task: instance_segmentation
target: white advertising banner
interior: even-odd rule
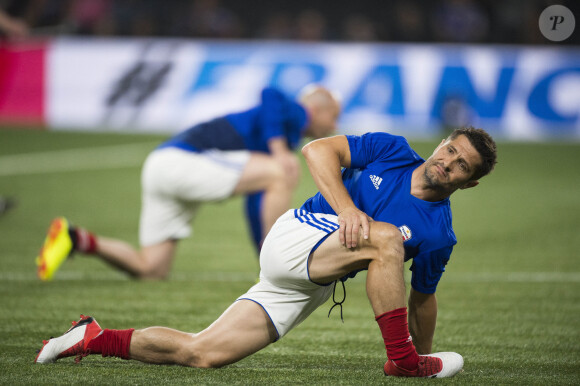
[[[274,42],[210,42],[173,39],[95,39],[61,38],[50,44],[47,60],[47,121],[50,127],[70,129],[175,132],[220,115],[244,109],[256,103],[263,87],[274,85],[293,97],[308,83],[320,83],[341,94],[344,109],[339,124],[342,133],[360,133],[370,131],[385,131],[410,137],[431,137],[445,126],[471,125],[485,128],[497,136],[508,139],[539,140],[550,138],[580,139],[580,48],[543,48],[500,46],[341,44]]]

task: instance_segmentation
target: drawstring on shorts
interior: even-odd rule
[[[340,280],[343,290],[343,299],[339,302],[337,301],[335,297],[336,291],[336,287],[338,280],[334,282],[333,294],[332,299],[334,303],[334,304],[330,309],[328,315],[329,318],[332,311],[336,306],[340,306],[340,314],[341,320],[344,324],[343,313],[343,306],[342,306],[345,301],[346,297],[346,290],[345,286],[344,281]]]

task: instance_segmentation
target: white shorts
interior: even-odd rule
[[[191,222],[200,204],[209,201],[219,201],[230,197],[241,177],[244,168],[250,157],[250,152],[245,150],[239,151],[227,151],[211,150],[199,153],[191,152],[172,147],[168,147],[153,151],[145,161],[142,172],[142,205],[140,221],[140,242],[142,246],[150,246],[167,240],[185,238],[191,234]]]
[[[291,209],[279,218],[266,237],[260,255],[260,281],[237,299],[251,300],[262,306],[273,323],[280,338],[308,317],[314,310],[327,301],[333,291],[333,286],[314,283],[310,279],[308,269],[308,262],[310,254],[332,233],[338,229],[337,216],[333,215],[309,213],[303,210]]]

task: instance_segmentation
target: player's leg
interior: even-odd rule
[[[230,196],[239,180],[243,180],[245,165],[253,163],[246,161],[251,158],[248,152],[213,152],[199,153],[184,151],[180,149],[167,148],[153,152],[147,160],[143,169],[142,180],[142,205],[139,237],[142,248],[137,250],[123,241],[101,237],[97,239],[97,255],[114,266],[121,269],[138,278],[153,279],[161,279],[167,277],[171,267],[178,240],[189,236],[191,232],[191,223],[199,207],[205,202],[222,200]]]
[[[61,358],[76,356],[78,361],[84,356],[91,354],[98,354],[136,360],[147,363],[158,364],[174,364],[195,367],[220,367],[240,360],[258,351],[273,342],[277,337],[276,330],[264,310],[257,304],[248,300],[239,300],[227,309],[211,326],[196,335],[164,327],[152,327],[139,330],[103,330],[92,317],[83,316],[62,336],[45,341],[36,359],[36,363],[51,363]]]
[[[404,251],[402,237],[399,230],[393,225],[380,222],[371,222],[369,240],[364,240],[360,235],[358,246],[352,249],[345,248],[340,242],[337,232],[328,237],[312,254],[309,263],[309,273],[313,281],[324,283],[338,279],[355,270],[368,268],[366,288],[368,296],[384,340],[388,359],[384,367],[385,374],[399,376],[424,377],[449,377],[460,371],[463,365],[463,358],[457,353],[440,353],[428,356],[419,356],[413,345],[408,327],[405,297],[406,295],[403,271],[404,261]]]
[[[136,278],[151,279],[167,278],[175,253],[177,240],[188,236],[191,230],[190,225],[199,204],[186,202],[174,194],[185,183],[187,174],[191,174],[192,167],[188,162],[193,162],[186,153],[175,151],[153,151],[144,164],[142,175],[142,203],[140,223],[140,243],[143,247],[139,250],[123,240],[100,236],[81,227],[72,226],[65,217],[56,218],[51,224],[37,260],[38,276],[43,280],[50,280],[63,262],[75,252],[97,257]],[[172,173],[166,171],[171,169]]]
[[[191,223],[201,203],[200,199],[205,193],[203,187],[205,164],[199,154],[182,151],[178,149],[164,149],[152,153],[145,162],[142,174],[142,201],[139,225],[139,235],[140,249],[135,248],[130,244],[119,239],[97,236],[93,253],[111,265],[139,279],[165,279],[169,275],[179,240],[191,234]],[[191,173],[197,168],[199,173]]]
[[[347,248],[340,243],[337,231],[329,236],[312,254],[309,264],[309,273],[313,281],[324,283],[333,281],[353,271],[368,268],[367,281],[367,294],[376,317],[388,311],[405,306],[405,286],[403,273],[404,259],[404,250],[400,231],[393,225],[381,222],[370,222],[370,238],[366,240],[360,237],[359,246],[353,249]]]
[[[43,280],[50,280],[61,264],[70,256],[76,252],[100,258],[116,268],[136,278],[149,279],[165,279],[169,273],[177,245],[177,240],[169,239],[156,242],[141,249],[137,249],[127,242],[117,239],[99,236],[82,228],[71,226],[67,219],[61,217],[54,220],[49,229],[45,242],[37,259],[39,277]]]
[[[262,200],[264,192],[260,190],[260,192],[246,194],[244,203],[246,220],[249,228],[251,239],[254,242],[258,255],[261,250],[263,241],[265,236],[263,233],[262,224],[263,223],[261,210]]]
[[[276,332],[269,318],[260,305],[248,300],[240,300],[232,304],[211,326],[197,334],[189,334],[161,327],[153,327],[135,332],[131,341],[130,352],[131,359],[149,363],[169,363],[195,367],[219,367],[236,362],[262,349],[277,339]]]
[[[138,250],[125,241],[106,237],[96,236],[96,249],[94,254],[98,256],[103,260],[116,268],[127,273],[136,278],[145,279],[165,279],[169,274],[175,253],[177,244],[177,240],[166,240],[143,248]]]
[[[245,194],[263,191],[260,206],[260,216],[262,231],[262,235],[266,235],[278,218],[289,209],[293,191],[296,181],[289,181],[282,166],[271,157],[265,154],[256,153],[252,153],[244,169],[241,177],[234,191],[234,194]]]

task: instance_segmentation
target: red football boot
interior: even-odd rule
[[[66,332],[62,336],[45,341],[36,358],[34,363],[52,363],[61,358],[65,357],[76,356],[75,361],[79,362],[84,356],[88,355],[87,347],[90,341],[101,333],[102,329],[93,317],[81,315],[79,321],[72,321],[73,326]]]
[[[384,373],[389,376],[410,377],[437,378],[450,377],[462,370],[464,361],[462,355],[452,352],[441,352],[427,355],[421,355],[417,370],[410,371],[397,366],[394,361],[388,360],[384,366]]]

